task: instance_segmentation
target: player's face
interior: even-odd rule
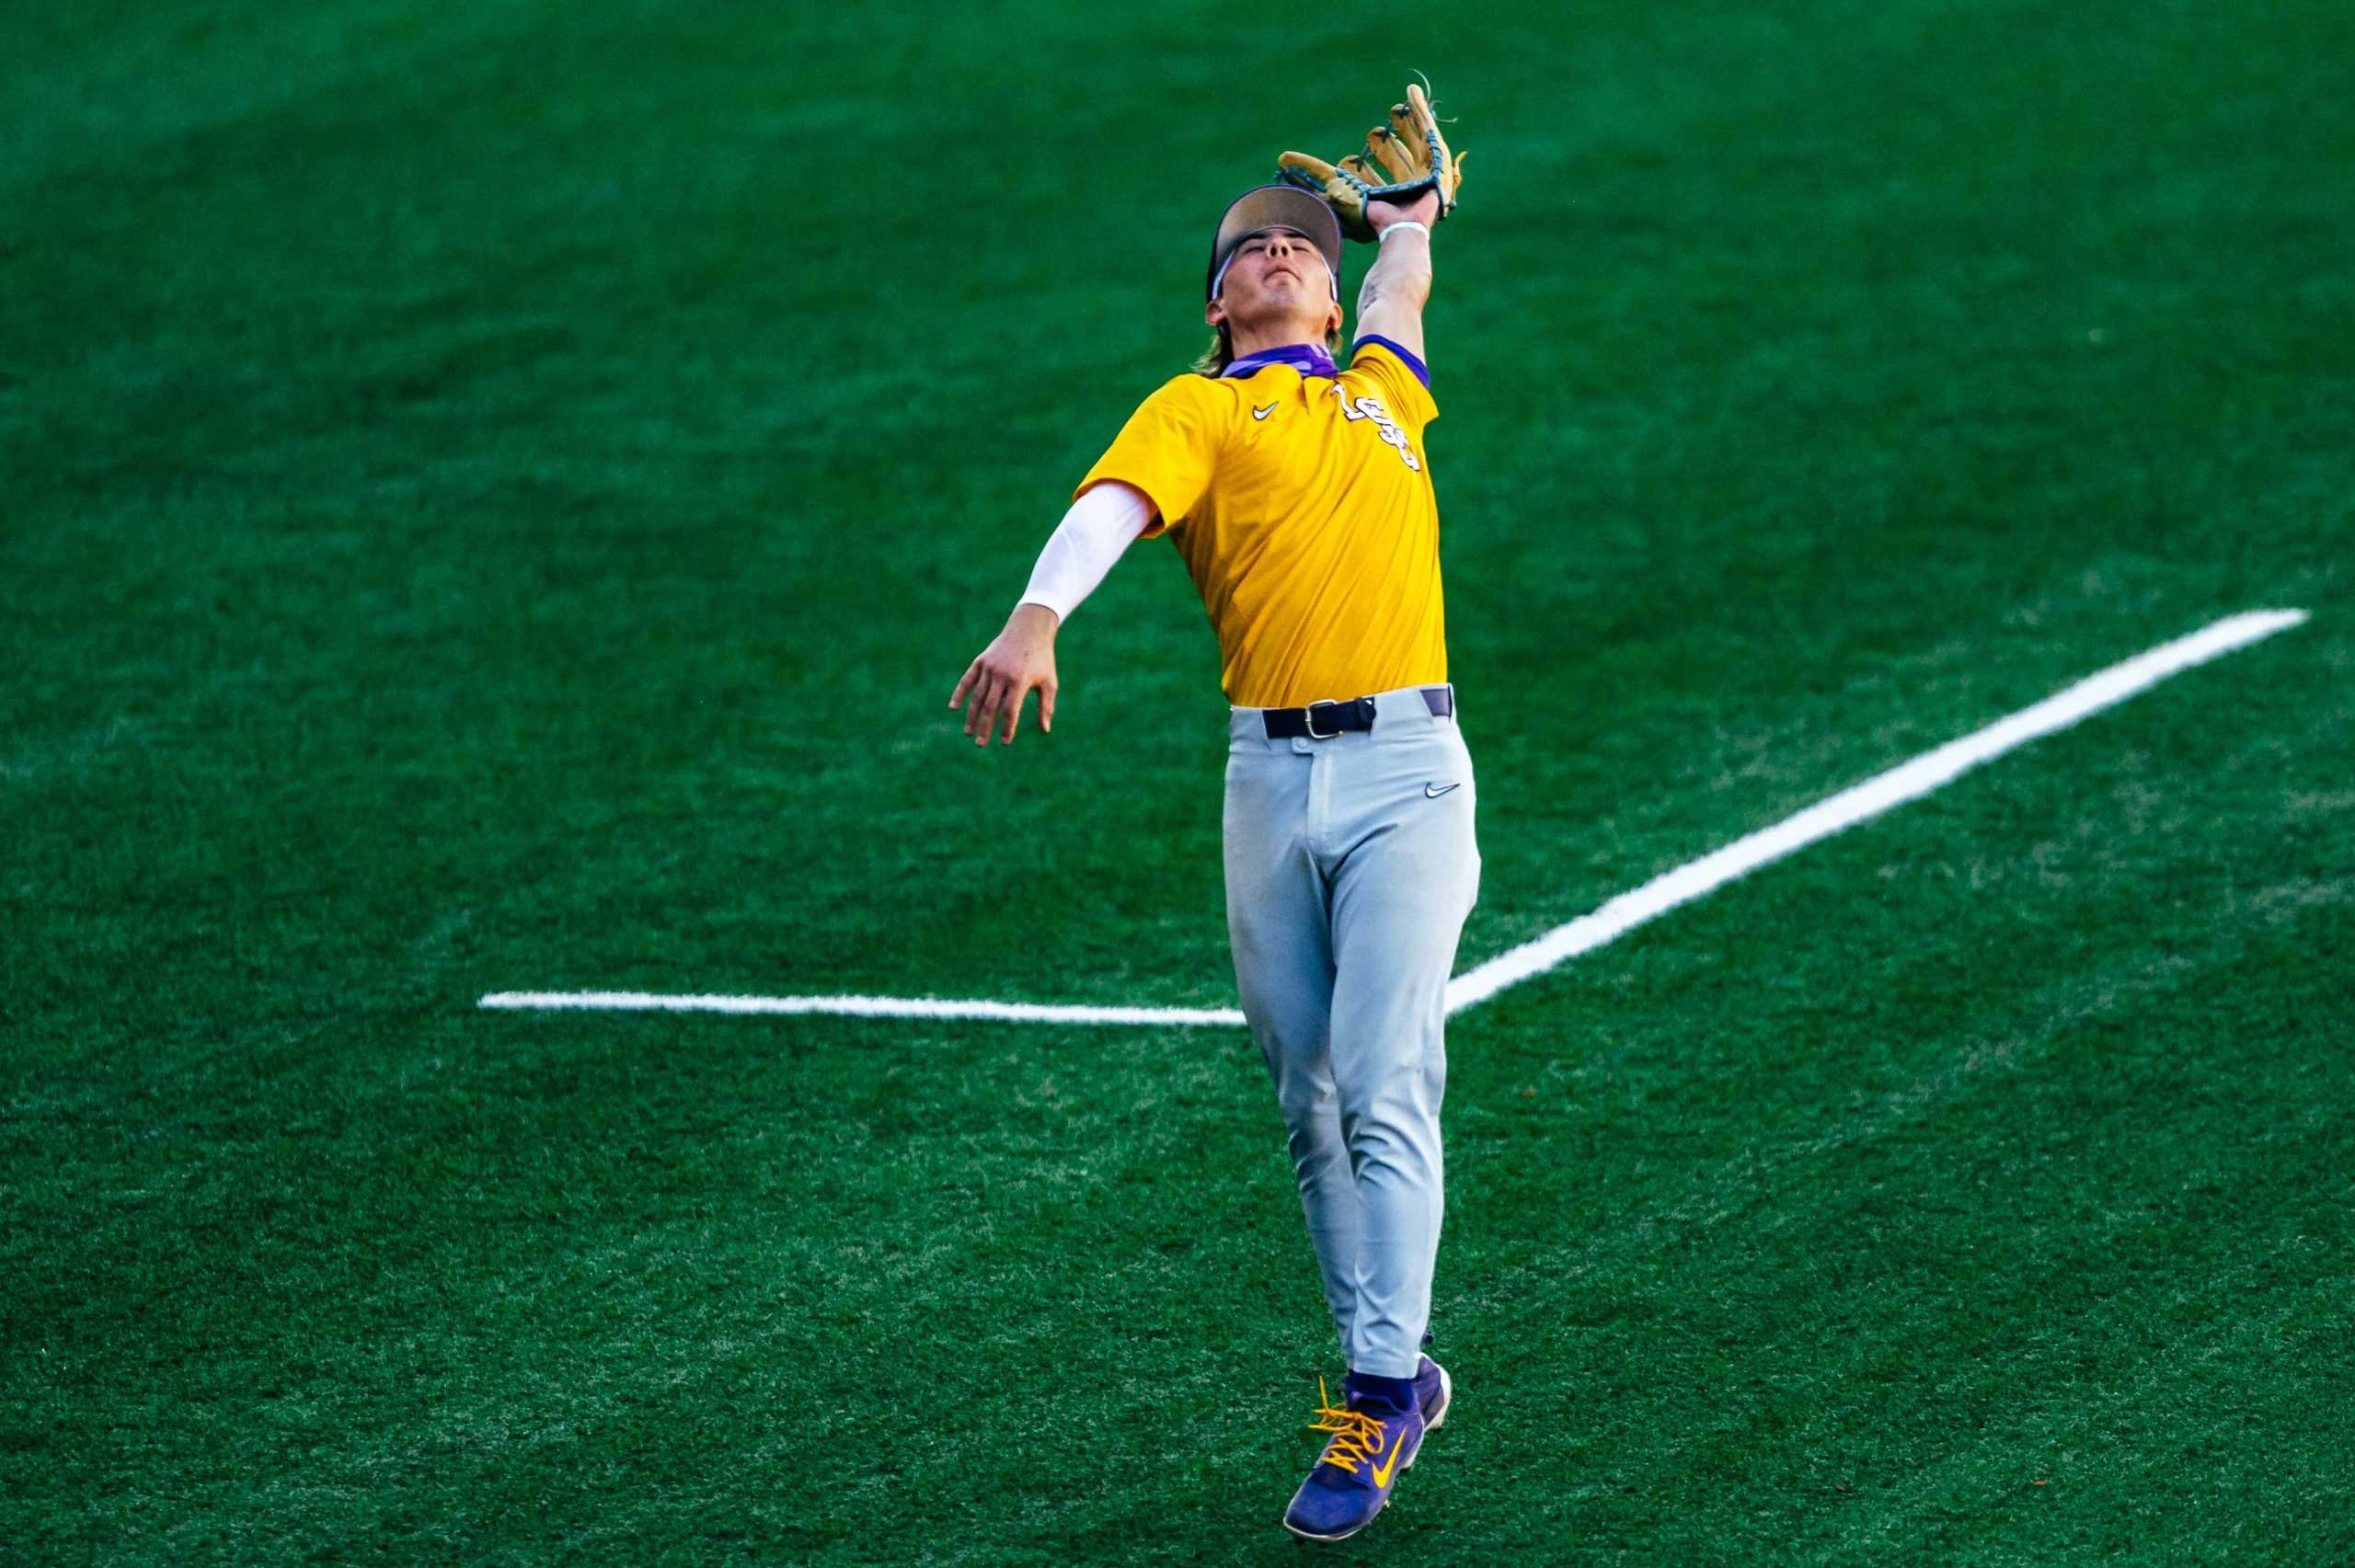
[[[1261,329],[1279,326],[1296,329],[1304,340],[1319,340],[1337,321],[1338,311],[1325,258],[1312,240],[1293,230],[1278,226],[1248,235],[1239,244],[1224,274],[1219,299],[1212,302],[1207,314],[1212,325],[1244,324]]]

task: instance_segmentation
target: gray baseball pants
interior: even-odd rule
[[[1242,1007],[1274,1082],[1309,1232],[1350,1370],[1388,1377],[1413,1377],[1427,1321],[1443,1207],[1440,1116],[1445,1073],[1445,993],[1463,922],[1476,899],[1479,871],[1471,761],[1453,718],[1451,689],[1413,687],[1378,693],[1373,728],[1322,739],[1267,738],[1261,708],[1233,709],[1223,815],[1224,871],[1230,937]],[[1425,691],[1447,694],[1450,717],[1434,715]]]

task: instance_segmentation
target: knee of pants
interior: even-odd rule
[[[1271,1063],[1279,1109],[1285,1126],[1295,1141],[1309,1135],[1338,1143],[1340,1124],[1338,1102],[1329,1081],[1305,1067],[1288,1067]]]
[[[1320,1122],[1292,1123],[1288,1126],[1287,1150],[1296,1173],[1305,1178],[1329,1169],[1345,1173],[1350,1172],[1348,1150],[1337,1121],[1327,1119]]]
[[[1331,1089],[1344,1123],[1413,1125],[1436,1116],[1445,1086],[1444,1045],[1435,1039],[1410,1055],[1390,1058],[1345,1054],[1334,1056],[1331,1062]]]
[[[1340,1105],[1339,1127],[1354,1170],[1373,1162],[1408,1168],[1428,1164],[1435,1153],[1440,1100],[1434,1084],[1427,1091],[1421,1083],[1397,1084],[1354,1104],[1345,1098]]]

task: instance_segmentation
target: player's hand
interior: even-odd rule
[[[963,730],[977,745],[986,747],[1002,722],[1004,743],[1012,745],[1028,693],[1035,688],[1040,694],[1039,727],[1042,733],[1051,731],[1057,685],[1053,644],[1059,618],[1042,605],[1026,603],[1016,607],[1004,630],[971,663],[951,695],[948,704],[952,710],[971,697]]]
[[[1436,190],[1427,189],[1404,204],[1379,200],[1369,200],[1365,205],[1366,218],[1377,235],[1393,222],[1414,221],[1430,224],[1437,222],[1440,214],[1440,199]]]

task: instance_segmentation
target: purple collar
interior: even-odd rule
[[[1338,369],[1331,354],[1322,344],[1286,345],[1256,352],[1233,361],[1222,373],[1222,379],[1248,376],[1269,366],[1281,364],[1292,366],[1305,379],[1313,376],[1338,377]]]

